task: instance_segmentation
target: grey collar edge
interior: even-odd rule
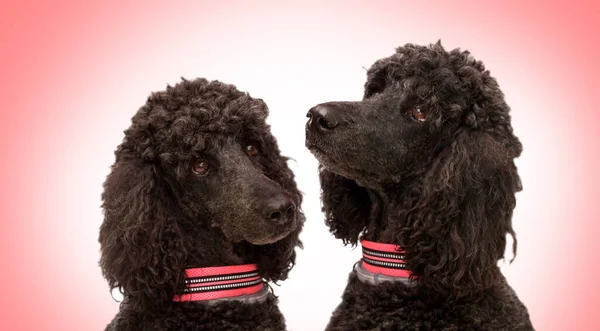
[[[362,264],[364,262],[360,261],[354,266],[354,271],[361,282],[367,284],[372,285],[376,285],[380,284],[384,282],[391,282],[402,283],[408,286],[416,286],[416,281],[406,278],[397,277],[389,276],[377,273],[373,273],[365,269]]]
[[[230,302],[235,301],[246,304],[263,303],[265,302],[267,298],[270,293],[270,285],[265,284],[262,290],[254,294],[244,295],[233,297],[216,299],[203,302],[209,305],[215,304],[223,302]],[[201,302],[203,301],[198,301]]]

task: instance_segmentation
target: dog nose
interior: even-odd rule
[[[291,199],[285,196],[281,196],[274,198],[270,199],[267,203],[264,210],[264,215],[268,220],[279,224],[283,224],[287,223],[295,218],[296,209],[295,205]]]
[[[325,131],[334,129],[339,123],[337,119],[333,116],[330,110],[325,106],[321,105],[317,105],[309,110],[307,114],[308,119],[307,126],[310,130],[317,131]]]

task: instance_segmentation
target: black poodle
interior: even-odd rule
[[[199,79],[192,81],[186,80],[161,92],[153,93],[134,117],[122,143],[115,152],[116,160],[105,183],[102,197],[105,217],[100,232],[102,271],[111,288],[120,288],[125,295],[119,312],[106,330],[285,330],[284,319],[277,306],[277,300],[265,282],[285,280],[295,261],[295,247],[301,245],[298,236],[305,218],[300,210],[301,195],[296,186],[293,175],[282,156],[266,122],[268,110],[264,102],[221,82]]]
[[[516,241],[511,219],[515,203],[515,194],[522,188],[513,160],[521,154],[522,147],[510,124],[509,108],[496,81],[485,68],[466,51],[446,51],[439,43],[426,47],[409,44],[397,49],[394,55],[377,61],[368,71],[363,101],[357,102],[330,102],[318,105],[309,111],[306,129],[306,145],[319,161],[323,208],[327,224],[335,237],[354,245],[361,239],[364,257],[354,268],[340,304],[333,314],[326,330],[533,330],[527,310],[502,275],[497,263],[504,255],[507,233],[514,238],[513,251],[516,255]]]

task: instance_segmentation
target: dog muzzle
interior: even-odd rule
[[[407,269],[405,258],[405,251],[399,245],[381,243],[364,240],[360,241],[362,247],[363,257],[355,266],[354,270],[358,276],[359,280],[365,283],[376,285],[384,281],[393,282],[402,282],[406,284],[412,283],[410,270]]]
[[[182,292],[176,295],[172,300],[176,302],[186,302],[199,301],[210,303],[232,300],[250,303],[259,302],[264,302],[269,293],[267,284],[259,275],[258,268],[256,264],[212,267],[186,269],[185,287]]]

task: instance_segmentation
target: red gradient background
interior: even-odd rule
[[[359,253],[343,247],[327,233],[319,209],[316,163],[303,146],[303,124],[305,111],[316,103],[332,100],[359,100],[365,76],[363,69],[379,58],[390,55],[396,46],[409,42],[424,44],[441,40],[447,48],[464,47],[485,62],[502,87],[513,110],[513,124],[526,149],[518,164],[525,188],[519,195],[514,221],[519,240],[519,254],[514,264],[502,266],[505,274],[528,308],[537,330],[600,330],[598,264],[600,226],[598,222],[600,109],[599,89],[600,77],[600,6],[592,2],[456,1],[420,2],[379,1],[309,2],[153,2],[17,1],[0,3],[0,144],[2,150],[0,204],[0,330],[102,330],[119,308],[111,298],[97,264],[99,258],[98,229],[101,222],[100,193],[115,149],[134,112],[142,105],[149,92],[177,82],[180,76],[191,78],[202,76],[232,83],[265,100],[271,109],[270,123],[284,153],[296,158],[298,181],[307,198],[303,207],[309,219],[303,237],[306,246],[290,279],[276,290],[290,330],[322,330],[344,287],[346,276]],[[317,274],[313,271],[333,259],[342,263],[330,272]]]

